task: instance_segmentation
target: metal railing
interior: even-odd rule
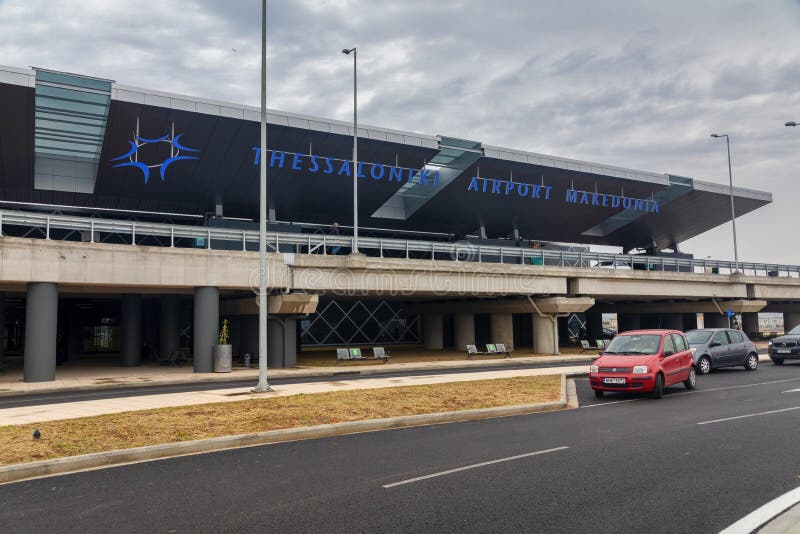
[[[359,251],[369,256],[388,258],[405,258],[529,265],[533,268],[544,266],[630,270],[662,271],[727,275],[734,272],[734,262],[728,261],[628,254],[564,251],[481,245],[466,242],[448,243],[431,241],[368,237],[359,236]],[[17,235],[76,241],[98,242],[111,235],[125,236],[125,241],[132,245],[142,245],[233,250],[258,250],[258,232],[253,230],[169,224],[84,217],[9,210],[0,210],[0,235]],[[302,254],[323,254],[344,253],[353,246],[352,237],[346,236],[281,232],[267,232],[267,242],[269,251]],[[800,278],[800,266],[793,265],[739,262],[739,269],[746,275]]]

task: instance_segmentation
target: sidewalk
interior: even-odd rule
[[[154,365],[124,368],[112,363],[89,366],[81,365],[58,367],[55,382],[24,383],[22,370],[13,370],[0,375],[0,397],[39,393],[111,389],[127,387],[156,386],[213,382],[220,383],[247,380],[257,381],[258,368],[235,367],[231,373],[193,373],[191,366],[169,367]],[[429,371],[459,369],[495,369],[509,366],[539,364],[588,364],[594,355],[531,356],[497,359],[434,361],[425,361],[409,363],[387,363],[343,364],[339,366],[312,366],[289,369],[268,369],[269,378],[301,378],[350,374],[374,374],[416,371]]]
[[[759,534],[788,534],[800,532],[800,504],[797,504],[773,519],[758,530]]]
[[[0,410],[0,426],[28,424],[54,420],[84,417],[146,409],[225,402],[232,402],[254,398],[263,398],[347,390],[370,389],[503,378],[560,374],[579,374],[588,372],[588,365],[577,366],[515,370],[490,370],[453,374],[434,374],[417,376],[333,381],[277,385],[273,387],[273,392],[255,395],[250,393],[251,387],[225,389],[209,391],[195,391],[154,395],[146,395],[45,405],[10,408]]]

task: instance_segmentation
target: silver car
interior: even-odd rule
[[[698,374],[708,374],[712,369],[725,367],[742,366],[751,371],[757,369],[759,361],[758,350],[756,346],[742,331],[722,328],[695,329],[686,333],[686,338],[694,352],[693,356]]]

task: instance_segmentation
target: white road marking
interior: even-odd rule
[[[720,532],[720,534],[748,534],[755,531],[767,523],[799,502],[800,502],[800,486],[771,501],[762,506]]]
[[[795,389],[784,391],[783,393],[800,392],[800,387],[799,389]]]
[[[797,410],[800,410],[800,405],[795,407],[787,408],[756,413],[737,416],[707,421],[696,423],[699,425],[704,425],[709,424],[729,421],[759,416],[780,413]]]
[[[386,489],[438,477],[494,464],[511,461],[528,457],[564,450],[570,448],[565,446],[560,447],[532,452],[504,458],[489,461],[448,470],[401,481],[381,486]]]

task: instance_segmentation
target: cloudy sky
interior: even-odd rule
[[[276,109],[348,120],[351,116],[351,62],[339,52],[342,47],[359,46],[360,121],[387,127],[473,139],[492,144],[656,172],[665,172],[727,184],[725,141],[710,139],[712,131],[731,134],[734,184],[774,192],[775,203],[739,219],[740,259],[800,264],[800,181],[800,128],[785,128],[783,122],[800,119],[800,3],[796,0],[715,1],[679,0],[536,0],[431,0],[285,0],[269,2],[269,106]],[[255,105],[259,100],[260,4],[257,0],[201,0],[137,2],[110,0],[0,0],[0,64],[51,68],[110,78],[120,83]],[[700,257],[732,258],[730,224],[684,243],[683,249]]]

